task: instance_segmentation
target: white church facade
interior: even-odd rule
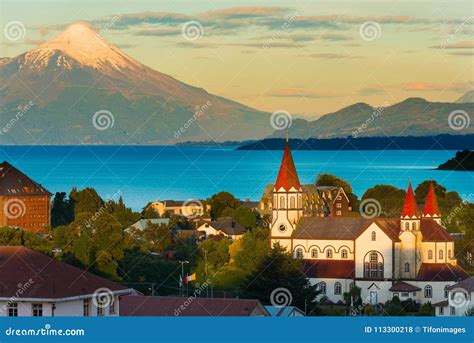
[[[385,302],[397,296],[402,300],[411,299],[417,303],[445,304],[448,297],[449,287],[469,277],[457,263],[454,252],[454,240],[442,225],[441,216],[434,189],[431,185],[428,193],[424,210],[419,213],[412,187],[408,186],[404,207],[400,218],[326,217],[305,215],[303,210],[304,188],[300,183],[290,150],[287,143],[278,176],[272,192],[272,219],[270,239],[272,246],[278,243],[297,258],[304,259],[305,273],[312,284],[316,284],[324,297],[330,302],[335,304],[343,302],[343,294],[355,285],[361,289],[361,296],[364,303],[374,305]]]

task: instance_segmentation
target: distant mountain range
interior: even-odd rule
[[[284,131],[275,131],[270,123],[270,114],[209,93],[203,89],[191,86],[143,65],[104,40],[86,24],[78,23],[70,26],[57,37],[32,50],[13,58],[0,58],[0,96],[2,105],[0,109],[0,144],[58,144],[177,144],[185,142],[258,140],[267,137],[283,137]],[[468,127],[460,131],[453,131],[448,125],[448,116],[452,111],[461,110],[473,114],[472,91],[454,103],[434,103],[418,98],[411,98],[383,109],[377,117],[360,132],[359,136],[407,135],[420,136],[444,133],[459,134],[473,133],[473,127]],[[366,123],[376,110],[368,104],[358,103],[312,121],[294,118],[290,131],[290,136],[299,138],[318,137],[346,137]]]

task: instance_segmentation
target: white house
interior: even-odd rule
[[[462,316],[466,315],[469,311],[474,311],[474,277],[469,277],[447,288],[447,295],[446,299],[440,302],[433,304],[436,309],[435,315],[439,316]]]
[[[335,303],[342,302],[344,292],[348,292],[354,284],[361,288],[361,295],[364,302],[374,304],[383,303],[396,295],[402,300],[411,299],[421,304],[428,302],[434,303],[447,299],[447,288],[468,277],[467,273],[457,265],[454,252],[454,241],[441,223],[441,216],[433,186],[429,189],[424,210],[420,216],[411,184],[409,185],[401,218],[339,217],[325,217],[309,215],[304,211],[304,190],[300,183],[290,150],[287,143],[277,179],[272,192],[272,219],[270,239],[272,245],[278,244],[304,261],[306,275],[312,284],[317,284],[322,294],[329,301]]]
[[[120,296],[136,293],[133,290],[62,262],[56,260],[56,259],[20,246],[0,246],[0,316],[118,316],[120,308]]]

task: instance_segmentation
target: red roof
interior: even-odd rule
[[[235,299],[213,298],[174,297],[128,296],[123,296],[120,302],[120,316],[249,316],[254,315],[269,316],[268,312],[258,300],[252,299]]]
[[[447,230],[440,225],[433,219],[424,218],[420,220],[420,229],[422,234],[422,238],[423,242],[450,242],[454,241],[453,237],[449,234]]]
[[[309,278],[354,278],[355,274],[355,264],[353,260],[304,260],[303,268],[305,276]]]
[[[419,215],[417,206],[413,190],[410,182],[408,188],[406,195],[405,201],[401,217],[404,218],[408,216],[409,218],[416,217]]]
[[[65,263],[59,261],[42,253],[36,252],[21,246],[0,246],[0,297],[37,298],[41,298],[54,299],[85,295],[91,295],[100,288],[107,288],[113,291],[127,290],[126,287]],[[24,292],[18,294],[19,284],[23,284]]]
[[[275,189],[279,190],[282,186],[284,190],[289,191],[293,187],[296,189],[300,189],[300,184],[296,169],[293,160],[292,155],[288,143],[286,145],[283,156],[281,164],[275,185]]]
[[[431,216],[429,217],[437,216],[441,216],[441,213],[438,204],[436,196],[432,183],[430,183],[429,191],[428,192],[424,209],[423,214],[423,216]]]
[[[389,291],[394,292],[414,292],[422,290],[420,288],[405,282],[401,281],[396,281],[389,290]]]
[[[450,264],[438,263],[422,263],[420,269],[416,278],[417,281],[458,281],[466,278],[469,276],[461,267],[457,265],[455,266]]]
[[[42,195],[51,196],[51,193],[47,190],[40,184],[34,181],[25,174],[20,171],[16,168],[9,164],[9,163],[5,161],[0,164],[0,195],[5,196],[19,196],[38,195]]]

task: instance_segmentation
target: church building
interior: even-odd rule
[[[457,263],[454,251],[454,241],[442,224],[440,212],[433,186],[429,189],[424,210],[420,214],[411,184],[409,184],[402,213],[399,218],[374,218],[321,215],[308,213],[305,209],[306,187],[300,183],[290,149],[287,142],[280,168],[272,193],[272,218],[270,239],[272,246],[278,243],[297,258],[304,260],[305,272],[311,283],[317,285],[326,301],[336,304],[344,301],[343,294],[355,286],[360,288],[363,303],[374,305],[385,302],[396,296],[401,300],[411,299],[417,303],[422,304],[429,302],[433,304],[447,300],[449,287],[469,276]]]

